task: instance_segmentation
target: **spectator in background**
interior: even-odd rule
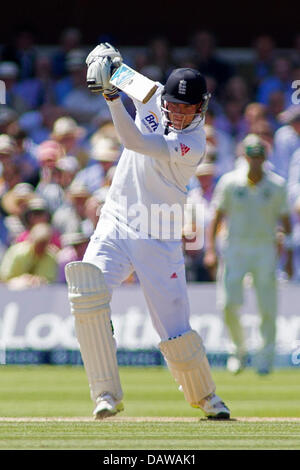
[[[72,183],[79,168],[78,162],[76,158],[72,156],[64,156],[57,160],[52,171],[52,178],[51,182],[47,184],[44,188],[42,193],[50,208],[51,215],[60,207],[67,202],[66,192],[71,183]]]
[[[293,68],[290,59],[286,56],[279,56],[273,60],[272,74],[263,80],[258,87],[257,91],[256,100],[266,105],[268,104],[270,97],[271,93],[279,91],[283,92],[285,97],[285,107],[290,105],[291,101],[291,96],[293,92],[292,83],[292,72]]]
[[[166,37],[158,36],[151,40],[148,46],[148,63],[144,65],[141,69],[141,73],[143,73],[147,76],[152,75],[153,79],[154,79],[164,84],[169,75],[171,70],[175,69],[175,63],[172,54],[172,50],[170,46],[169,42]]]
[[[14,242],[18,243],[22,242],[29,239],[31,229],[36,225],[40,223],[45,223],[51,225],[51,215],[46,204],[44,200],[36,196],[27,202],[26,206],[20,217],[22,221],[25,228],[25,231],[18,236]],[[51,226],[51,234],[50,243],[60,249],[61,245],[60,234],[55,230]]]
[[[22,98],[26,104],[26,110],[36,110],[46,103],[55,104],[55,83],[52,74],[50,58],[46,55],[38,55],[35,62],[35,72],[33,77],[19,81],[17,87],[17,92]]]
[[[292,72],[292,82],[293,86],[297,87],[295,88],[293,88],[293,95],[294,95],[295,92],[295,96],[293,96],[292,97],[292,102],[295,103],[295,102],[299,103],[300,96],[299,91],[300,70],[300,66],[298,61],[298,65],[294,65]],[[297,83],[293,83],[295,80],[296,82]]]
[[[89,190],[92,193],[99,189],[104,183],[107,172],[112,166],[116,164],[121,153],[121,147],[119,141],[112,138],[99,136],[98,138],[93,140],[91,151],[91,159],[88,167],[80,171],[76,176],[75,180],[85,185]]]
[[[288,178],[290,162],[295,151],[300,148],[300,105],[292,105],[279,115],[279,120],[283,125],[275,132],[274,139],[274,159],[273,161],[276,172],[287,180]]]
[[[129,57],[128,60],[130,63],[131,59],[133,63],[132,65],[134,69],[135,70],[139,72],[146,66],[148,65],[148,57],[147,50],[143,49],[139,49],[141,50],[137,50],[133,57],[130,59]]]
[[[20,80],[15,84],[12,90],[16,98],[21,99],[24,104],[24,110],[29,111],[38,109],[43,103],[48,102],[53,103],[55,98],[54,91],[54,82],[51,75],[51,66],[50,59],[45,55],[41,55],[36,58],[34,76],[26,79]]]
[[[86,202],[91,195],[86,186],[73,180],[73,182],[66,191],[66,202],[54,212],[52,220],[53,226],[62,234],[76,232],[82,232],[82,226],[83,222],[86,218],[85,206]]]
[[[72,156],[65,156],[58,159],[55,163],[53,169],[51,169],[52,174],[51,181],[42,187],[42,189],[40,192],[40,187],[37,188],[37,192],[45,201],[49,207],[50,214],[52,214],[60,207],[66,202],[66,195],[65,191],[72,182],[79,167],[78,163],[76,158]]]
[[[0,264],[5,252],[9,246],[9,241],[8,232],[4,222],[4,216],[1,211],[1,206],[0,208]]]
[[[76,175],[80,168],[78,161],[75,156],[68,155],[63,157],[59,158],[55,165],[53,178],[55,183],[64,191],[68,190],[67,189],[71,184],[76,176]]]
[[[78,84],[82,84],[82,80],[83,72],[85,61],[85,56],[84,51],[77,49],[69,51],[66,57],[66,67],[67,73],[64,77],[57,81],[55,89],[56,103],[62,106],[65,98],[75,87]]]
[[[65,267],[69,262],[78,261],[82,260],[88,244],[89,239],[84,233],[77,232],[73,233],[67,233],[62,236],[62,249],[58,252],[57,256],[58,270],[57,282],[62,283],[66,283],[65,272]]]
[[[211,97],[209,101],[209,106],[208,108],[214,116],[222,115],[223,111],[223,108],[221,103],[219,97],[216,96],[216,93],[217,83],[214,77],[206,75],[208,76],[204,77],[206,78],[207,87],[207,91],[211,94]],[[195,65],[191,64],[191,68],[195,68]],[[207,122],[207,118],[206,116],[206,120]]]
[[[39,178],[39,165],[36,157],[34,154],[34,148],[31,139],[29,139],[27,133],[21,129],[17,122],[10,126],[8,128],[9,135],[14,138],[15,144],[15,151],[13,160],[20,170],[23,182],[31,183],[34,187],[38,184]]]
[[[114,175],[117,168],[117,165],[113,165],[106,173],[103,185],[97,190],[92,194],[102,203],[103,202],[104,202],[107,196],[110,186],[111,186]]]
[[[90,234],[94,232],[98,222],[103,204],[105,203],[106,193],[101,190],[104,188],[99,188],[101,189],[95,192],[86,200],[84,209],[85,215],[85,219],[82,224],[82,231],[86,234]]]
[[[38,145],[42,143],[46,140],[49,140],[53,129],[54,122],[65,114],[65,111],[62,107],[45,103],[38,110],[27,112],[20,116],[19,121],[18,120],[20,126],[29,136],[32,140],[34,145]]]
[[[57,275],[57,264],[54,252],[50,245],[51,232],[51,228],[49,224],[41,223],[34,225],[30,232],[28,240],[13,245],[9,247],[4,256],[0,268],[0,278],[3,282],[7,283],[10,288],[18,289],[32,287],[36,287],[41,285],[55,282]]]
[[[264,34],[256,37],[253,44],[254,55],[255,55],[253,67],[253,81],[254,91],[256,91],[261,82],[271,75],[273,63],[275,56],[275,41],[270,35]]]
[[[274,132],[279,129],[282,125],[278,118],[278,117],[282,111],[283,112],[285,108],[285,96],[283,92],[281,91],[275,91],[270,93],[269,98],[267,105],[266,112],[266,116],[271,125]]]
[[[221,129],[216,126],[216,118],[212,112],[212,110],[208,110],[206,114],[206,123],[204,126],[204,130],[206,135],[206,139],[207,143],[211,144],[216,151],[215,164],[216,168],[215,171],[215,175],[216,179],[217,179],[226,172],[230,171],[234,168],[235,160],[234,148],[235,148],[234,140],[231,135],[228,134]]]
[[[120,143],[119,138],[117,134],[111,118],[107,120],[106,120],[99,125],[96,131],[91,135],[90,140],[90,145],[93,146],[96,144],[97,140],[102,138],[103,137],[112,139]]]
[[[264,119],[265,119],[266,115],[266,106],[260,103],[255,102],[251,102],[246,105],[244,112],[244,116],[247,126],[247,132],[250,132],[250,130],[257,120]]]
[[[22,233],[25,229],[23,222],[22,217],[26,209],[28,203],[34,196],[34,187],[27,183],[19,182],[3,195],[1,199],[1,206],[2,212],[5,216],[4,221],[7,233],[7,239],[10,244],[15,242],[17,237]]]
[[[218,95],[228,80],[234,73],[234,67],[230,64],[219,58],[216,51],[216,38],[211,32],[204,30],[198,30],[193,34],[191,44],[192,49],[191,60],[195,63],[198,70],[206,76],[213,77],[216,81],[217,85],[216,90],[216,94]]]
[[[300,66],[300,33],[297,33],[294,39],[292,52],[291,55],[291,59],[293,63],[294,63],[296,68],[299,68]],[[299,75],[298,78],[299,80]]]
[[[53,73],[51,65],[51,60],[49,56],[45,54],[40,54],[37,58],[36,62],[35,73],[35,77],[40,88],[40,100],[42,104],[56,104],[55,97],[55,80],[53,76]]]
[[[18,121],[18,113],[13,109],[5,105],[1,105],[0,108],[0,134],[7,134],[7,131],[11,124],[13,124]],[[0,67],[1,69],[1,64]]]
[[[272,149],[272,148],[274,144],[274,132],[271,125],[269,120],[265,118],[262,118],[257,120],[251,125],[250,129],[250,133],[253,133],[259,136],[262,140],[266,146],[267,148]]]
[[[185,214],[185,222],[183,230],[183,240],[187,282],[210,282],[215,280],[215,273],[214,269],[207,268],[203,262],[205,250],[205,234],[207,227],[211,220],[212,213],[210,204],[215,185],[215,172],[216,168],[210,156],[206,154],[204,162],[199,165],[196,170],[196,177],[200,185],[188,191]]]
[[[215,175],[216,167],[214,162],[214,158],[215,150],[213,149],[206,153],[204,161],[197,168],[195,174],[198,180],[199,184],[198,188],[196,188],[189,193],[188,197],[197,202],[198,199],[204,202],[205,201],[208,208],[212,198],[214,189],[216,182]]]
[[[112,166],[116,165],[121,152],[121,147],[119,141],[112,138],[108,138],[103,137],[98,139],[95,143],[92,149],[92,156],[96,161],[100,162],[103,171],[104,179]]]
[[[295,202],[291,207],[292,220],[293,232],[292,240],[293,256],[294,265],[293,269],[294,273],[293,280],[300,283],[300,192],[298,192],[298,196]],[[298,150],[298,154],[297,158],[299,163],[300,158]],[[300,185],[300,178],[298,181],[298,188]],[[299,168],[298,170],[298,177],[299,175]]]
[[[52,67],[55,78],[59,79],[65,77],[68,73],[66,63],[69,52],[75,49],[79,49],[81,46],[81,40],[82,38],[80,30],[76,28],[66,28],[62,33],[60,39],[60,44],[57,51],[54,53],[52,61]]]
[[[21,168],[16,160],[16,156],[17,146],[15,139],[3,133],[0,137],[0,197],[5,196],[9,192],[17,185],[23,181],[21,170]]]
[[[19,76],[21,80],[33,77],[35,68],[36,57],[35,36],[34,32],[32,28],[22,27],[14,37],[14,43],[5,46],[1,54],[2,61],[10,61],[15,62],[18,66],[20,72]]]
[[[46,202],[51,214],[59,207],[63,200],[62,189],[58,187],[54,177],[55,167],[59,159],[64,156],[64,150],[60,144],[53,140],[47,140],[38,146],[37,151],[37,157],[40,167],[40,178],[36,190],[37,194],[46,201]]]
[[[16,150],[16,143],[14,139],[6,134],[1,134],[0,137],[0,196],[2,195],[12,187],[14,186],[7,177],[8,172],[14,163],[14,157]]]
[[[235,144],[243,139],[247,132],[247,123],[244,116],[244,107],[243,103],[239,100],[235,98],[230,98],[225,101],[223,107],[224,111],[222,115],[217,116],[214,121],[214,124],[216,128],[231,137]]]
[[[231,136],[235,143],[241,141],[247,132],[247,123],[244,114],[245,109],[249,102],[249,90],[246,81],[241,76],[235,75],[228,80],[223,89],[221,96],[221,104],[223,107],[223,112],[216,117],[215,122],[215,126],[219,129]]]
[[[13,110],[19,114],[23,113],[28,110],[28,106],[23,96],[19,94],[18,90],[19,86],[18,80],[19,70],[17,65],[13,62],[2,62],[0,65],[0,80],[4,81],[6,90],[6,105]]]
[[[247,82],[241,75],[235,75],[228,79],[225,85],[221,94],[221,103],[230,100],[234,100],[238,101],[243,109],[249,104],[250,100],[250,94]]]
[[[300,145],[297,150],[292,155],[289,167],[288,182],[287,180],[288,187],[289,201],[292,208],[300,196]],[[299,209],[299,205],[300,199],[298,202],[298,211]]]
[[[14,161],[11,161],[9,165],[3,168],[0,180],[0,185],[1,191],[0,196],[7,191],[9,191],[14,188],[17,184],[22,183],[22,176],[20,168]]]
[[[85,63],[86,55],[85,51],[79,50],[74,50],[68,53],[67,59],[68,77],[59,82],[56,87],[56,93],[58,100],[58,104],[64,107],[67,113],[79,123],[88,127],[91,120],[97,117],[100,109],[106,107],[103,96],[94,96],[86,86],[86,65]]]
[[[288,181],[287,182],[288,198],[291,211],[293,233],[292,242],[294,254],[294,275],[293,280],[300,282],[300,146],[292,155],[289,167]]]
[[[89,155],[86,149],[82,144],[82,140],[86,133],[85,128],[78,126],[76,121],[72,118],[68,116],[62,116],[55,121],[53,125],[53,129],[51,135],[51,139],[59,143],[62,147],[66,155],[71,155],[77,158],[78,163],[81,168],[83,168],[88,164]]]

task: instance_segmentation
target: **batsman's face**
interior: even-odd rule
[[[167,102],[167,109],[169,112],[169,120],[171,121],[172,125],[175,129],[181,130],[189,126],[192,122],[194,118],[196,113],[199,112],[199,104],[192,105],[179,103]]]

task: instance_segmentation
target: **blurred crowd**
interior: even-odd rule
[[[86,71],[85,58],[90,49],[83,46],[79,29],[70,28],[63,31],[58,44],[47,52],[37,47],[38,39],[29,31],[19,32],[14,43],[0,47],[0,78],[6,86],[6,104],[0,104],[0,280],[16,288],[47,283],[65,283],[64,267],[68,262],[81,259],[96,225],[122,149],[111,121],[107,106],[102,97],[91,94],[86,85]],[[271,35],[259,35],[251,45],[252,59],[241,64],[221,58],[215,36],[209,31],[199,30],[194,33],[184,54],[178,55],[165,37],[156,37],[141,51],[132,56],[125,56],[124,61],[151,79],[164,83],[172,69],[179,67],[194,67],[206,76],[209,91],[212,95],[206,117],[207,150],[205,160],[190,183],[188,198],[191,206],[203,207],[204,221],[198,228],[191,223],[184,226],[183,237],[188,281],[207,282],[215,280],[215,273],[207,269],[203,262],[205,246],[205,227],[210,219],[212,194],[217,181],[225,173],[238,166],[242,157],[241,142],[248,133],[255,133],[263,139],[268,149],[268,159],[266,166],[286,179],[293,226],[294,280],[300,281],[300,106],[296,101],[295,81],[300,81],[300,33],[288,51],[282,54]],[[196,234],[203,242],[200,247],[192,248],[187,243]],[[133,103],[123,94],[122,98],[130,114],[134,116]],[[127,282],[138,282],[133,275]]]

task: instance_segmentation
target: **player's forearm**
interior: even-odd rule
[[[287,215],[285,215],[281,217],[281,221],[282,229],[284,236],[283,247],[284,245],[285,250],[289,255],[292,253],[293,249],[292,229],[292,227],[289,215]]]
[[[216,226],[214,225],[210,225],[207,230],[207,238],[206,247],[206,251],[215,251],[216,249]]]
[[[219,225],[223,217],[222,213],[218,211],[217,210],[212,220],[207,229],[206,237],[206,251],[210,251],[215,252],[216,250],[216,236],[218,228]]]
[[[110,109],[115,128],[120,139],[125,148],[146,155],[156,158],[163,159],[169,158],[169,151],[166,143],[163,137],[158,135],[146,135],[142,134],[131,117],[126,110],[120,98],[113,101],[107,101],[108,105]]]
[[[291,218],[287,215],[281,217],[281,222],[283,231],[286,235],[290,235],[292,231],[292,227],[290,219]]]

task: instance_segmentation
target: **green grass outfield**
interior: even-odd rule
[[[250,369],[238,376],[233,376],[224,370],[212,369],[217,388],[217,392],[231,408],[232,421],[215,422],[204,419],[201,411],[191,408],[186,402],[166,368],[120,368],[121,378],[124,390],[125,411],[116,417],[99,422],[93,421],[91,417],[93,405],[90,399],[86,376],[83,367],[47,366],[0,366],[1,383],[0,392],[0,449],[108,449],[115,450],[162,449],[300,449],[300,368],[279,370],[266,377],[259,377]]]

